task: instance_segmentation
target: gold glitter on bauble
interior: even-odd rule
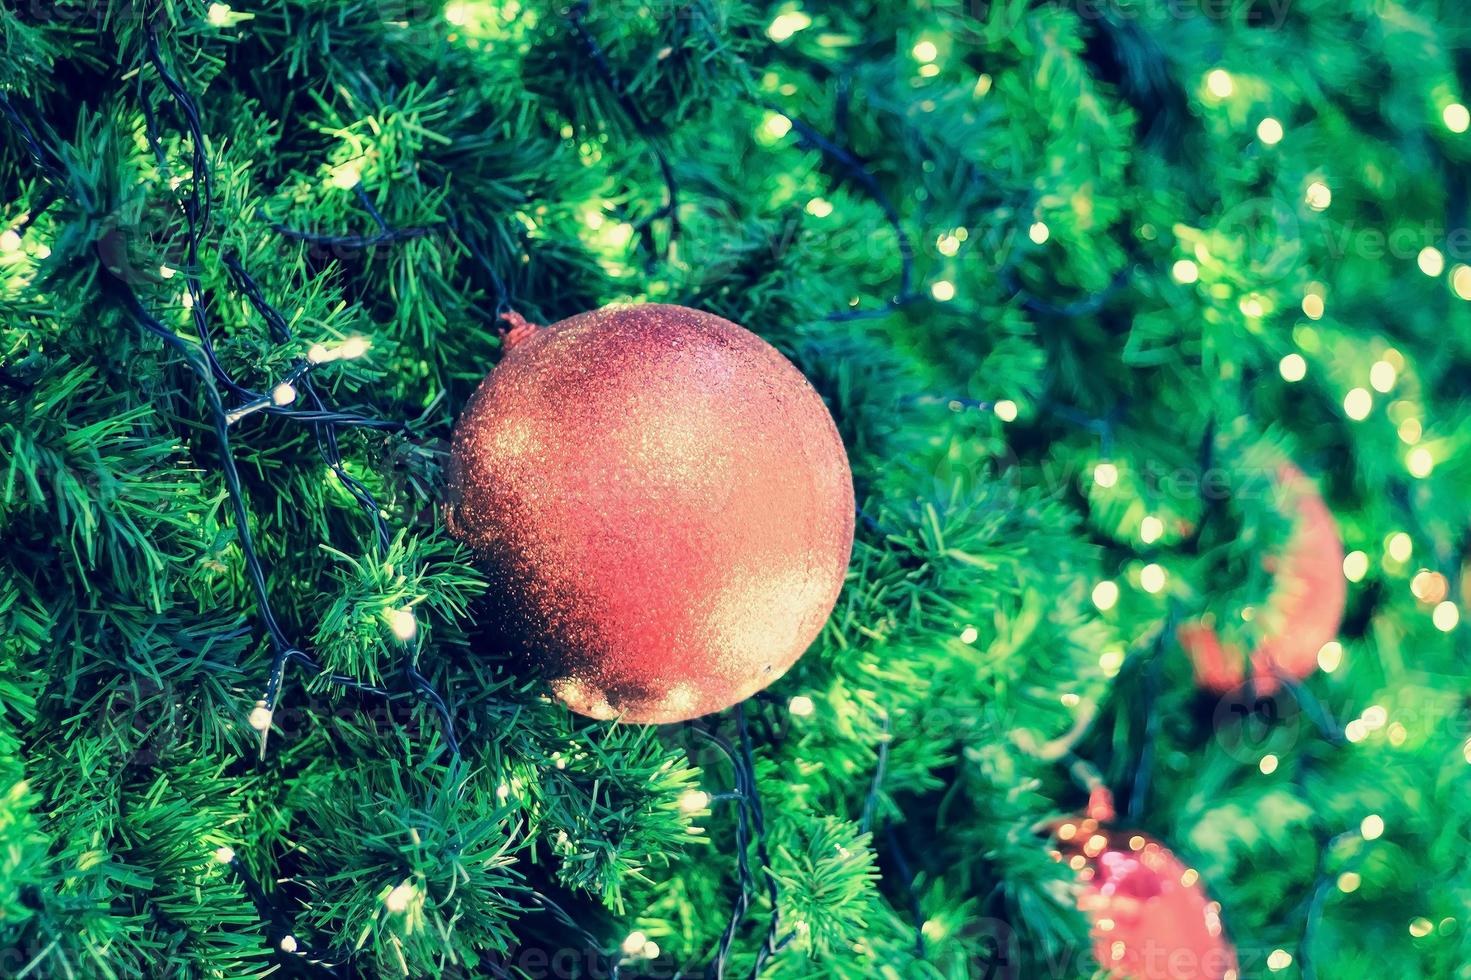
[[[703,715],[747,699],[785,673],[819,634],[840,593],[855,532],[852,479],[842,441],[820,396],[789,361],[754,333],[712,314],[675,305],[610,306],[541,328],[511,313],[507,355],[481,383],[454,429],[446,519],[453,535],[473,547],[490,571],[499,638],[540,666],[557,698],[582,715],[640,723],[671,723]]]

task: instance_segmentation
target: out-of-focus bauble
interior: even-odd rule
[[[1090,804],[1088,816],[1063,822],[1054,828],[1054,857],[1069,864],[1079,881],[1078,907],[1088,917],[1094,954],[1106,976],[1125,980],[1233,980],[1240,975],[1235,950],[1224,934],[1219,904],[1207,898],[1197,873],[1160,842],[1138,832],[1121,831],[1105,826],[1112,817],[1111,805],[1103,811]]]
[[[1272,592],[1260,617],[1265,629],[1251,654],[1252,681],[1257,692],[1270,695],[1278,691],[1281,676],[1303,679],[1317,668],[1318,654],[1323,645],[1337,638],[1346,607],[1347,587],[1343,572],[1344,544],[1335,519],[1312,481],[1289,462],[1278,468],[1279,490],[1284,512],[1292,518],[1292,529],[1283,552],[1276,558]],[[1238,648],[1223,642],[1209,621],[1187,623],[1178,629],[1178,639],[1194,664],[1197,682],[1203,689],[1228,694],[1245,684],[1246,659]]]
[[[785,357],[750,331],[712,314],[673,305],[610,306],[537,329],[513,314],[507,354],[477,389],[455,427],[449,472],[448,526],[483,558],[490,572],[502,638],[541,667],[556,697],[582,715],[641,723],[670,723],[697,717],[742,701],[780,677],[800,657],[826,623],[843,583],[854,535],[854,493],[846,453],[833,421],[817,392]]]

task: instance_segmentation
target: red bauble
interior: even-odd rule
[[[1346,606],[1347,589],[1343,573],[1344,547],[1335,519],[1311,481],[1293,465],[1284,463],[1279,469],[1280,491],[1284,496],[1286,513],[1293,519],[1292,531],[1274,574],[1273,589],[1262,616],[1266,630],[1251,654],[1252,677],[1256,691],[1270,695],[1278,689],[1280,674],[1299,680],[1314,672],[1321,647],[1337,637]],[[1179,641],[1193,661],[1199,686],[1222,694],[1238,689],[1246,680],[1245,659],[1238,649],[1222,643],[1213,626],[1199,622],[1183,625],[1178,632]]]
[[[584,716],[644,723],[672,723],[722,709],[771,684],[797,660],[823,627],[841,589],[854,537],[854,492],[843,443],[819,395],[787,359],[754,334],[717,316],[675,305],[610,306],[537,329],[515,317],[507,355],[479,386],[454,431],[446,518],[452,532],[488,561],[505,640],[542,666],[556,696]]]
[[[1091,805],[1086,818],[1063,822],[1054,829],[1057,859],[1068,861],[1079,879],[1078,908],[1089,917],[1095,957],[1109,977],[1131,980],[1232,980],[1240,974],[1234,948],[1224,935],[1219,904],[1208,899],[1200,885],[1198,873],[1184,865],[1167,847],[1143,834],[1113,830],[1102,825],[1112,818],[1111,804]]]

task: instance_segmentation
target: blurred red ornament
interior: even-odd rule
[[[1078,906],[1090,920],[1094,955],[1107,977],[1131,980],[1233,980],[1240,975],[1235,950],[1225,936],[1218,903],[1209,900],[1200,885],[1198,872],[1185,866],[1167,847],[1143,834],[1108,828],[1115,814],[1107,790],[1095,789],[1086,817],[1064,821],[1053,828],[1056,858],[1075,870],[1080,886]]]
[[[789,361],[755,334],[717,316],[675,305],[605,307],[538,329],[512,313],[507,355],[480,385],[455,428],[449,472],[448,526],[488,562],[502,638],[542,667],[556,696],[581,715],[643,723],[672,723],[726,708],[774,682],[799,658],[823,627],[843,584],[854,534],[854,489],[843,443],[820,396]]]
[[[1316,670],[1318,654],[1323,645],[1337,638],[1346,606],[1347,589],[1343,571],[1344,547],[1336,521],[1311,480],[1289,462],[1279,467],[1279,490],[1286,502],[1285,512],[1294,519],[1291,534],[1281,557],[1274,560],[1273,589],[1262,617],[1266,631],[1251,654],[1252,679],[1257,692],[1270,695],[1278,689],[1280,675],[1300,680]],[[1232,692],[1246,683],[1245,658],[1237,647],[1222,643],[1215,629],[1205,621],[1181,625],[1177,638],[1193,661],[1199,686],[1220,693]]]

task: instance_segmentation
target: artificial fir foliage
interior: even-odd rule
[[[32,976],[457,976],[1078,977],[1098,970],[1072,870],[1052,859],[1047,832],[1101,780],[1117,795],[1120,826],[1163,842],[1215,900],[1244,977],[1464,976],[1471,951],[1463,566],[1467,538],[1471,268],[1467,232],[1467,13],[1456,3],[929,3],[645,5],[303,0],[258,4],[7,4],[0,33],[0,974]],[[494,642],[486,573],[441,525],[442,481],[452,423],[499,354],[501,313],[549,322],[615,301],[678,302],[748,326],[789,356],[825,398],[853,465],[857,540],[835,612],[810,651],[770,691],[719,715],[664,730],[574,717]],[[1177,631],[1208,615],[1222,647],[1247,652],[1290,625],[1272,621],[1274,577],[1294,530],[1278,499],[1283,458],[1316,482],[1344,540],[1347,611],[1312,673],[1271,693],[1201,691]]]

